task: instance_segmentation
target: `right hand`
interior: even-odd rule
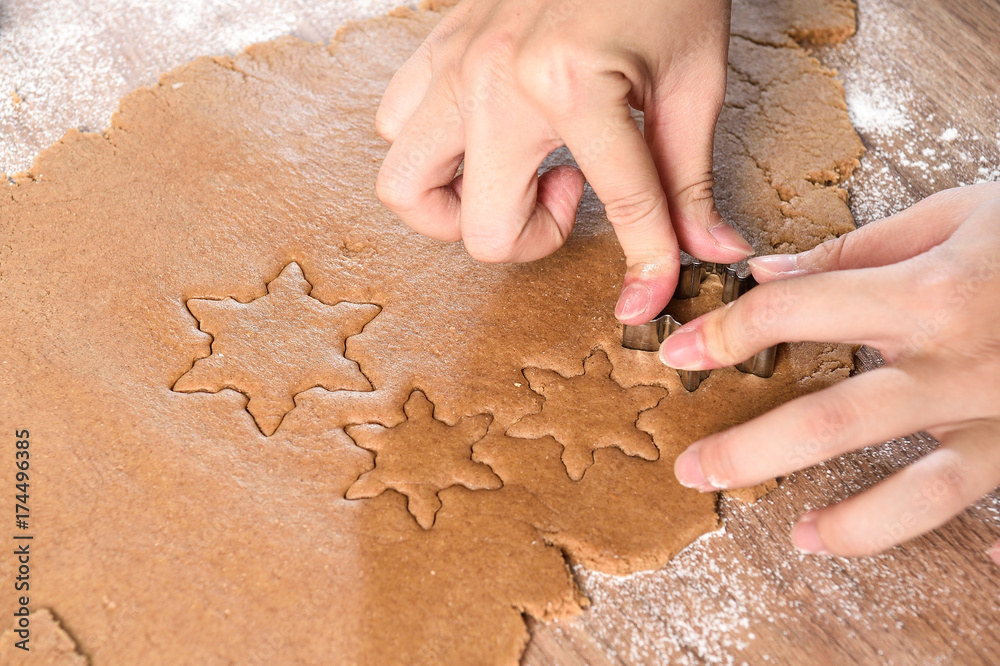
[[[489,262],[523,262],[539,259],[557,250],[571,233],[586,178],[601,199],[625,253],[628,269],[615,314],[625,324],[643,324],[659,314],[673,294],[679,269],[679,247],[706,261],[735,262],[751,254],[751,246],[721,219],[713,200],[712,156],[714,129],[725,96],[730,4],[728,0],[655,0],[611,4],[604,0],[464,0],[441,23],[392,80],[375,119],[379,133],[393,144],[378,176],[377,191],[383,202],[415,230],[442,241],[463,240],[471,256]],[[566,144],[583,170],[560,166],[538,176],[538,167],[550,152]],[[631,118],[630,105],[645,112],[645,138]],[[455,177],[464,159],[464,175]]]
[[[707,491],[745,487],[800,470],[843,453],[923,430],[940,440],[940,446],[864,493],[802,516],[792,534],[793,541],[803,551],[848,556],[871,555],[939,526],[1000,484],[1000,182],[943,191],[889,218],[865,226],[799,255],[771,255],[750,260],[755,276],[762,284],[730,304],[686,324],[664,341],[660,355],[671,367],[699,370],[729,366],[779,342],[803,340],[865,344],[880,351],[887,364],[792,401],[750,421],[696,442],[676,459],[675,470],[681,484]]]

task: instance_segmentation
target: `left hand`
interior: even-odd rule
[[[941,192],[895,216],[870,225],[798,255],[777,255],[750,260],[760,285],[727,307],[714,311],[682,327],[663,343],[661,358],[672,367],[694,370],[730,366],[780,341],[805,340],[866,344],[880,351],[888,364],[816,393],[799,398],[749,422],[698,441],[679,457],[674,470],[682,484],[707,491],[749,486],[802,469],[848,451],[926,429],[942,446],[872,489],[833,506],[806,514],[793,529],[792,541],[805,552],[852,556],[872,554],[940,526],[1000,483],[1000,184],[993,183]],[[990,553],[1000,565],[1000,542]]]

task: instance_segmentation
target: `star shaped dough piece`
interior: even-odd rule
[[[473,445],[484,437],[493,418],[484,414],[463,418],[453,427],[433,417],[434,406],[420,390],[414,390],[404,406],[406,420],[391,428],[373,424],[347,426],[346,431],[358,446],[375,453],[375,468],[362,475],[347,491],[346,499],[374,498],[390,488],[408,497],[408,510],[424,529],[430,529],[441,506],[438,492],[452,486],[461,485],[471,490],[498,489],[504,484],[488,465],[471,460]]]
[[[604,351],[594,351],[585,361],[583,375],[565,377],[551,370],[527,367],[523,372],[531,389],[546,398],[540,411],[524,417],[508,428],[507,436],[536,440],[550,435],[563,446],[562,461],[571,479],[578,482],[594,462],[593,451],[615,446],[628,455],[652,461],[658,459],[659,453],[650,434],[638,429],[636,423],[640,413],[657,405],[668,393],[662,388],[647,386],[624,388],[611,378],[613,367]]]
[[[212,335],[211,355],[196,361],[191,369],[174,384],[173,391],[217,393],[224,388],[234,389],[250,397],[247,408],[263,435],[270,436],[275,432],[285,415],[295,407],[293,396],[310,388],[321,387],[328,390],[371,391],[373,387],[356,362],[345,357],[346,339],[359,333],[382,309],[376,305],[343,302],[329,305],[309,295],[312,289],[298,264],[289,263],[267,286],[268,294],[245,304],[231,298],[223,300],[192,299],[187,301],[188,308],[199,321],[200,329]]]

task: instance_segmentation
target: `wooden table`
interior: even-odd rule
[[[789,477],[781,487],[751,507],[724,498],[725,533],[705,536],[660,571],[619,579],[578,571],[579,580],[595,606],[582,617],[549,626],[535,624],[524,664],[755,663],[997,663],[1000,658],[1000,571],[990,563],[985,551],[1000,535],[1000,496],[994,493],[938,531],[877,557],[854,560],[799,556],[788,542],[789,527],[800,513],[861,491],[933,447],[930,439],[916,436],[865,450]],[[842,73],[854,121],[869,151],[861,170],[851,181],[852,208],[859,223],[868,223],[944,188],[1000,177],[1000,4],[995,0],[860,0],[859,34],[846,45],[817,49],[817,58]],[[122,10],[106,0],[43,0],[0,5],[0,172],[29,167],[31,157],[71,127],[104,127],[118,97],[200,54],[239,50],[244,45],[290,32],[312,40],[327,39],[344,19],[388,10],[397,0],[323,1],[273,0],[265,7],[214,0],[199,4],[176,0]],[[877,355],[862,351],[862,368],[878,363]]]

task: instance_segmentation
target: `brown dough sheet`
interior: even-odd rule
[[[411,232],[377,202],[372,187],[386,147],[373,130],[373,115],[389,78],[440,19],[440,14],[403,12],[343,29],[329,48],[288,38],[252,47],[236,58],[201,58],[126,96],[104,135],[71,130],[0,194],[0,336],[5,342],[0,379],[0,421],[4,432],[32,431],[33,609],[50,608],[91,663],[515,663],[528,639],[522,613],[544,620],[578,614],[585,605],[566,560],[616,574],[658,567],[698,536],[718,526],[714,497],[679,487],[672,475],[673,460],[691,441],[845,377],[851,368],[851,348],[808,343],[785,347],[770,381],[720,369],[693,395],[651,355],[622,349],[613,310],[625,264],[598,200],[586,196],[574,236],[556,256],[527,266],[488,266],[471,261],[460,245],[442,245]],[[763,252],[808,247],[853,226],[839,185],[862,153],[836,80],[796,45],[733,37],[731,87],[717,142],[719,206]],[[616,394],[635,395],[634,430],[594,437],[569,423],[528,428],[552,396],[533,390],[532,375],[556,377],[591,405]],[[789,19],[779,5],[736,3],[736,34],[802,35],[803,13]],[[402,406],[415,395],[413,466],[407,470],[389,434],[409,421]],[[431,483],[440,507],[422,489],[418,524],[399,490]],[[563,450],[593,452],[579,480],[569,478]],[[292,280],[282,303],[273,304],[267,286],[288,269]],[[812,35],[843,18],[834,10],[816,15]],[[596,359],[601,382],[581,383],[587,358]],[[365,434],[356,446],[343,427],[360,424]],[[2,596],[0,610],[11,618],[13,595]],[[0,574],[9,581],[12,558],[1,558]],[[259,413],[246,405],[255,395],[266,399]],[[4,438],[4,456],[13,461],[13,439]]]

